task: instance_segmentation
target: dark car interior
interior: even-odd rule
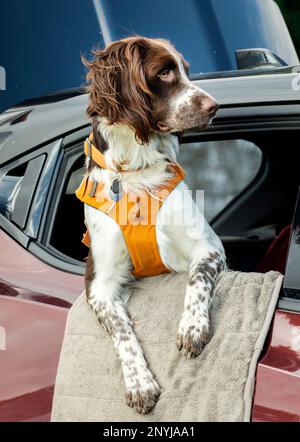
[[[74,163],[67,174],[65,183],[62,192],[62,196],[59,203],[54,223],[50,240],[50,244],[56,249],[68,256],[79,261],[84,261],[88,252],[86,247],[81,241],[83,235],[86,229],[84,222],[84,206],[77,198],[74,193],[70,193],[67,191],[71,176],[75,173],[79,178],[77,181],[78,185],[80,182],[80,176],[83,177],[84,173],[84,156],[81,155]],[[71,218],[71,222],[66,226],[66,222]],[[76,185],[72,187],[75,190]],[[61,229],[63,225],[65,228]]]
[[[242,133],[243,138],[259,147],[262,153],[262,159],[259,169],[253,178],[242,191],[233,197],[229,203],[210,220],[210,224],[221,237],[226,250],[229,267],[235,270],[247,271],[262,270],[260,271],[275,270],[284,271],[290,232],[287,226],[291,225],[299,184],[298,170],[300,153],[296,141],[297,137],[295,132],[277,131],[273,130],[260,133],[257,130],[255,135]],[[85,260],[89,250],[80,242],[85,231],[83,204],[74,196],[74,190],[79,184],[84,173],[84,158],[79,152],[63,169],[63,184],[60,188],[60,196],[56,198],[56,214],[54,218],[50,235],[47,239],[49,245],[64,255],[81,262]],[[278,253],[278,245],[271,246],[274,241],[280,235],[281,259],[274,259],[274,254]],[[229,136],[209,135],[209,140],[232,139],[232,132]],[[183,141],[187,143],[195,142],[195,138],[189,136]],[[242,138],[240,133],[237,137]]]

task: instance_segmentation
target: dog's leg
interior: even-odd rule
[[[177,338],[177,347],[183,354],[189,358],[198,356],[201,352],[205,344],[209,341],[210,337],[209,310],[211,299],[211,295],[216,277],[225,266],[225,257],[223,252],[215,250],[209,251],[196,262],[192,264],[190,269],[188,282],[186,288],[186,292],[184,304],[184,311],[181,318]]]
[[[184,310],[180,321],[177,339],[177,345],[179,350],[188,357],[194,357],[201,353],[204,345],[210,337],[209,320],[209,310],[212,291],[216,277],[226,266],[225,252],[221,241],[204,218],[203,214],[194,201],[191,193],[185,183],[181,182],[174,190],[165,201],[159,213],[157,237],[159,242],[161,255],[167,266],[177,272],[184,272],[189,271],[189,279],[187,284],[184,305]]]
[[[118,226],[106,215],[89,207],[86,211],[87,222],[91,238],[91,248],[87,263],[86,278],[86,289],[88,302],[96,314],[99,321],[111,338],[122,365],[126,389],[126,403],[131,407],[135,407],[138,413],[146,413],[152,409],[160,395],[160,389],[153,375],[149,369],[140,344],[135,334],[132,322],[126,310],[125,303],[130,293],[130,261],[124,240]]]
[[[131,407],[135,407],[138,413],[146,413],[153,408],[159,396],[160,392],[159,387],[157,383],[149,369],[141,348],[134,331],[132,323],[127,313],[124,305],[120,297],[121,287],[117,287],[113,281],[103,278],[95,281],[92,285],[88,298],[88,302],[96,314],[99,321],[111,337],[116,351],[119,356],[122,366],[126,388],[126,403]]]

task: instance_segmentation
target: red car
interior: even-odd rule
[[[80,240],[84,231],[83,207],[73,194],[83,174],[83,141],[91,129],[85,115],[87,96],[79,90],[73,90],[22,103],[0,115],[0,147],[1,157],[0,180],[0,360],[1,367],[0,388],[0,421],[47,421],[50,417],[53,389],[68,309],[83,289],[84,259],[87,252]],[[300,254],[300,206],[297,202],[299,182],[299,159],[300,115],[300,96],[297,73],[290,68],[277,67],[255,75],[248,73],[234,75],[194,78],[196,82],[218,99],[222,105],[213,127],[204,132],[189,132],[184,135],[179,160],[186,170],[189,184],[194,188],[204,188],[206,192],[206,214],[213,228],[222,238],[231,268],[243,271],[278,269],[285,273],[284,285],[265,347],[257,367],[252,419],[256,421],[300,421],[300,273],[298,269]]]

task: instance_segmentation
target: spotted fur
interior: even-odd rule
[[[211,295],[215,280],[219,274],[225,267],[224,253],[215,251],[209,252],[207,257],[203,258],[190,272],[189,278],[187,283],[184,310],[179,326],[177,338],[177,347],[183,354],[189,358],[198,356],[201,352],[205,344],[209,341],[211,334],[209,323],[209,309],[211,301]]]

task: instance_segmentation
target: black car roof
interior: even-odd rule
[[[1,164],[34,148],[59,138],[75,130],[88,125],[88,119],[85,111],[87,104],[87,96],[82,88],[73,90],[53,93],[45,97],[27,101],[0,114],[0,154]],[[227,114],[239,116],[242,108],[243,116],[253,115],[255,107],[270,106],[270,113],[280,113],[284,112],[280,104],[300,105],[300,74],[296,73],[274,74],[235,77],[229,78],[214,78],[193,80],[198,86],[204,89],[216,98],[222,106],[217,116],[221,118]],[[294,111],[300,114],[300,107]],[[256,108],[255,112],[260,113]]]

